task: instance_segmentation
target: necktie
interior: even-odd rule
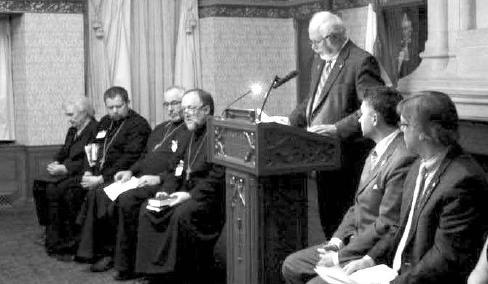
[[[378,155],[376,151],[374,150],[373,149],[370,155],[371,159],[371,166],[370,170],[373,170],[375,167],[378,161]]]
[[[422,164],[419,169],[419,174],[417,178],[416,185],[414,192],[412,203],[409,213],[408,220],[397,248],[393,261],[392,267],[395,271],[399,271],[401,267],[401,257],[406,245],[406,242],[411,230],[412,221],[414,212],[417,206],[418,200],[419,200],[424,188],[426,177],[427,172],[425,166]]]
[[[317,87],[316,92],[314,97],[313,108],[314,109],[316,108],[320,101],[321,94],[326,82],[332,68],[332,60],[327,60],[323,69],[319,83]]]

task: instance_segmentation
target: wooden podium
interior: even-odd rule
[[[254,119],[230,119],[210,118],[208,122],[210,156],[213,162],[226,167],[226,181],[227,283],[231,284],[243,283],[250,284],[283,283],[281,275],[281,264],[287,255],[306,246],[307,242],[307,171],[333,169],[340,166],[340,150],[338,141],[297,128],[275,123],[253,123]]]

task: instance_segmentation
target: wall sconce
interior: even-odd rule
[[[94,29],[96,38],[100,39],[104,37],[104,31],[102,22],[98,20],[94,20],[92,23],[92,28]]]
[[[191,7],[187,10],[187,14],[188,16],[185,23],[185,30],[187,34],[192,34],[195,27],[197,26],[197,22],[192,12],[192,8]]]

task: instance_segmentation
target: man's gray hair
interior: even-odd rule
[[[168,88],[164,91],[164,94],[169,93],[176,93],[180,99],[182,98],[184,93],[185,93],[185,89],[183,87],[179,86],[172,86]]]
[[[341,18],[333,13],[326,11],[322,11],[314,14],[311,19],[309,25],[309,33],[313,32],[317,32],[323,36],[333,35],[339,38],[346,38],[346,28]]]
[[[91,102],[87,97],[83,96],[78,96],[74,98],[69,100],[68,100],[63,103],[63,109],[65,109],[69,106],[73,106],[74,107],[79,111],[86,112],[88,116],[89,116],[93,118],[95,114],[95,111]]]

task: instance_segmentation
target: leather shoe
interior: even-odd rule
[[[72,262],[74,259],[74,255],[68,254],[60,254],[56,256],[56,258],[58,261],[67,262]]]
[[[103,272],[108,270],[112,268],[113,266],[113,261],[112,257],[108,256],[106,256],[102,258],[95,263],[90,266],[90,271],[95,272]]]
[[[114,280],[119,281],[123,281],[130,280],[138,278],[137,274],[131,271],[116,271],[116,272],[113,277]]]
[[[151,281],[151,279],[144,277],[140,278],[139,278],[134,281],[133,284],[147,284],[156,283],[153,281]]]

